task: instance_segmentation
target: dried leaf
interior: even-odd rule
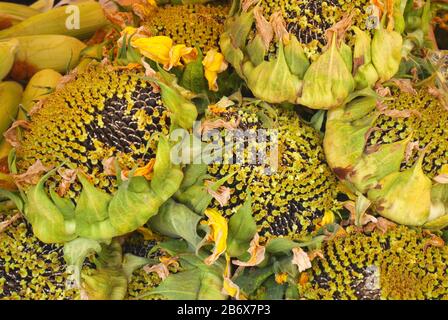
[[[266,250],[265,246],[259,244],[259,234],[257,233],[254,237],[250,244],[250,248],[246,251],[250,253],[250,259],[246,262],[245,262],[238,260],[234,260],[233,263],[235,265],[245,267],[250,267],[259,265],[265,258],[265,250]]]
[[[308,255],[302,248],[298,247],[292,249],[293,255],[292,264],[294,264],[298,266],[299,273],[300,272],[302,272],[312,267],[311,261]]]
[[[29,167],[27,171],[25,173],[16,175],[12,175],[14,179],[14,181],[19,188],[24,186],[27,185],[36,185],[40,179],[43,173],[45,173],[52,169],[52,167],[48,167],[44,166],[40,160],[37,160],[33,165]]]

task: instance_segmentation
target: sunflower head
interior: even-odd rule
[[[385,233],[375,231],[369,235],[360,233],[350,227],[346,237],[340,237],[325,243],[322,248],[322,252],[325,259],[314,259],[312,269],[308,270],[309,280],[300,286],[304,297],[311,299],[421,299],[444,299],[448,298],[447,283],[445,275],[448,256],[448,249],[445,245],[441,248],[428,246],[429,236],[419,229],[413,230],[402,225]]]
[[[184,175],[178,166],[170,162],[170,143],[166,137],[171,128],[190,129],[197,114],[196,107],[173,85],[156,78],[147,81],[143,73],[132,68],[125,68],[109,66],[98,66],[80,74],[50,95],[34,113],[17,151],[15,181],[23,192],[13,198],[32,225],[35,233],[40,240],[48,243],[69,241],[79,237],[94,239],[107,239],[130,232],[143,225],[178,188]]]
[[[219,4],[186,4],[174,5],[168,4],[155,8],[151,15],[148,16],[143,23],[154,35],[161,35],[170,37],[176,43],[181,43],[191,47],[198,47],[204,52],[214,48],[218,48],[219,37],[223,31],[224,27],[224,23],[229,10],[228,5],[217,2]]]
[[[429,228],[439,228],[447,225],[446,202],[448,192],[446,187],[447,157],[448,148],[444,126],[448,119],[446,110],[438,97],[434,96],[434,88],[423,87],[415,89],[411,86],[404,90],[393,87],[390,94],[380,101],[373,97],[358,98],[345,106],[331,111],[328,116],[327,128],[324,143],[328,163],[341,180],[345,182],[355,190],[365,194],[372,202],[377,212],[385,217],[402,224],[411,225],[424,225]]]
[[[317,229],[317,225],[321,223],[327,211],[337,212],[342,209],[342,204],[337,198],[339,193],[338,182],[325,162],[320,134],[300,119],[294,111],[281,110],[277,112],[264,103],[249,102],[240,107],[232,106],[222,109],[214,107],[203,123],[204,128],[217,127],[220,134],[211,136],[208,142],[224,148],[218,159],[213,159],[207,169],[208,174],[217,179],[228,177],[221,190],[226,197],[219,198],[214,205],[226,216],[231,216],[245,201],[250,193],[252,200],[252,211],[262,237],[286,236],[296,239],[301,239]]]

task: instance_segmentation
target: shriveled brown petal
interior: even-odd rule
[[[419,147],[419,142],[418,140],[416,141],[412,141],[407,144],[405,152],[405,162],[409,162],[409,160],[410,160],[414,150],[421,151],[421,150]]]
[[[445,92],[433,86],[428,88],[428,92],[432,95],[439,100],[443,107],[448,111],[448,93]]]
[[[217,200],[221,207],[225,206],[229,202],[231,194],[231,189],[227,187],[223,186],[221,186],[215,191],[210,188],[213,183],[212,181],[206,179],[205,183],[207,192],[216,200]]]
[[[18,130],[20,128],[27,130],[30,128],[29,122],[25,120],[16,120],[12,125],[3,135],[5,139],[12,147],[16,148],[20,147],[21,144],[19,139]]]
[[[0,222],[0,233],[4,232],[6,229],[21,217],[21,214],[19,213],[17,213],[10,218],[4,221]]]
[[[144,57],[142,57],[141,62],[145,70],[145,76],[150,77],[154,77],[156,75],[156,71],[146,62]]]
[[[243,0],[242,4],[242,8],[243,12],[247,12],[249,8],[253,6],[255,4],[259,2],[259,0]]]
[[[375,145],[366,146],[365,150],[364,151],[365,154],[367,155],[377,152],[379,150],[380,146],[379,144],[373,144]]]
[[[419,111],[411,109],[400,110],[392,109],[387,109],[379,112],[382,112],[380,113],[393,118],[406,118],[410,117],[414,115],[420,118],[421,117],[421,113]]]
[[[391,95],[391,92],[389,87],[385,87],[380,84],[378,84],[375,86],[375,90],[377,94],[383,97],[386,97]]]
[[[336,34],[336,39],[338,47],[344,40],[345,36],[345,34],[350,27],[351,27],[353,19],[355,13],[352,11],[353,12],[346,13],[341,19],[341,20],[336,23],[331,27],[326,30],[325,34],[327,41],[327,45],[329,48],[332,44],[333,39],[333,35]]]
[[[233,130],[237,129],[239,125],[240,120],[239,118],[236,122],[232,122],[226,121],[222,119],[218,119],[216,120],[206,120],[202,122],[200,127],[200,131],[204,134],[212,130],[220,128],[224,128],[228,130]]]
[[[251,256],[249,260],[245,262],[238,260],[234,260],[232,263],[235,265],[243,267],[247,267],[256,266],[260,264],[265,258],[265,250],[266,250],[265,246],[259,244],[259,234],[257,233],[252,240],[250,244],[250,248],[246,251],[249,252]]]
[[[412,83],[410,79],[392,79],[391,81],[397,85],[402,92],[413,94],[416,94],[416,90],[413,88]]]
[[[146,266],[143,268],[145,272],[149,273],[154,272],[156,272],[158,276],[162,279],[162,281],[166,279],[169,275],[170,272],[169,271],[167,266],[163,263],[160,263],[149,267],[150,266]]]
[[[309,256],[310,261],[312,261],[316,258],[321,258],[319,259],[325,260],[325,258],[322,251],[317,249],[315,250],[314,250],[308,253],[308,258]]]
[[[74,182],[76,179],[77,175],[77,171],[72,169],[65,169],[61,168],[57,171],[60,176],[61,176],[62,180],[58,187],[57,192],[59,196],[63,197],[68,191],[70,187]]]
[[[263,42],[264,46],[266,50],[270,48],[269,47],[274,35],[274,33],[273,29],[271,25],[266,19],[263,15],[263,9],[258,6],[254,8],[253,12],[256,24],[257,32],[260,36]]]
[[[133,16],[132,12],[121,12],[119,11],[111,5],[107,5],[106,7],[103,7],[103,11],[105,16],[111,23],[116,25],[123,29],[128,25],[132,25],[133,21]],[[111,1],[105,1],[108,3]]]
[[[37,160],[33,165],[29,167],[27,171],[25,173],[16,175],[12,175],[14,180],[14,181],[19,188],[24,186],[27,185],[33,185],[37,184],[43,174],[47,172],[53,168],[44,166],[40,160]]]
[[[77,76],[78,72],[78,71],[76,68],[74,69],[66,75],[62,76],[59,80],[56,86],[56,88],[55,90],[57,91],[65,87],[65,85],[75,80]]]
[[[370,138],[371,134],[377,131],[382,131],[382,129],[378,127],[373,127],[371,128],[366,132],[365,137],[365,141],[366,141]]]
[[[299,272],[302,272],[312,267],[311,261],[307,253],[301,248],[294,248],[292,249],[293,255],[292,264],[294,264],[298,266]]]
[[[110,157],[106,159],[105,158],[102,162],[103,168],[104,169],[103,173],[108,176],[116,176],[116,172],[115,163],[116,158],[114,157]]]
[[[286,23],[280,10],[271,15],[270,22],[277,39],[280,41],[282,41],[285,45],[289,43],[290,37],[289,33],[286,28]]]
[[[441,184],[448,184],[448,174],[441,174],[437,175],[437,176],[433,178],[434,181]]]

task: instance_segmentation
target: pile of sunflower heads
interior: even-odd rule
[[[232,0],[138,0],[64,1],[40,0],[28,6],[0,1],[0,299],[448,299],[448,138],[448,54],[438,48],[433,26],[446,27],[447,1],[381,0]]]

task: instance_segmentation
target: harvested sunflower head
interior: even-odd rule
[[[0,233],[0,299],[31,299],[35,300],[42,299],[48,300],[73,299],[79,297],[79,291],[70,288],[68,284],[68,276],[63,256],[62,246],[54,244],[45,244],[38,240],[33,234],[30,225],[23,220],[20,216],[7,229]],[[9,215],[2,213],[0,216],[1,221],[13,218]]]
[[[366,299],[370,300],[381,299],[403,300],[428,299],[440,299],[444,300],[448,298],[448,283],[446,279],[448,252],[448,247],[444,246],[440,247],[434,246],[434,237],[423,232],[419,229],[413,230],[402,225],[385,233],[376,230],[369,235],[362,234],[350,227],[346,237],[340,237],[325,243],[322,248],[323,258],[315,258],[312,268],[305,272],[310,276],[308,281],[300,286],[300,291],[304,298],[311,299]]]
[[[400,224],[430,228],[442,228],[448,225],[447,204],[448,191],[446,181],[448,167],[447,160],[448,147],[444,125],[448,119],[442,98],[435,87],[422,87],[414,89],[406,80],[396,80],[402,89],[395,87],[390,90],[390,94],[380,101],[375,97],[359,97],[343,107],[329,111],[324,143],[325,153],[329,164],[338,177],[353,189],[366,195],[372,203],[372,208],[381,215]]]
[[[215,49],[219,48],[219,38],[224,29],[224,23],[230,7],[226,4],[218,1],[217,3],[205,4],[183,4],[177,5],[168,4],[156,7],[152,12],[142,23],[155,36],[161,35],[170,37],[175,43],[182,43],[190,47],[197,47],[204,53],[211,49]]]
[[[169,133],[169,127],[190,128],[196,116],[196,108],[174,88],[156,79],[149,83],[139,71],[105,66],[93,68],[81,74],[45,99],[39,108],[33,113],[17,152],[16,162],[11,169],[23,197],[14,197],[19,208],[30,222],[37,237],[47,243],[70,241],[78,237],[93,239],[107,239],[133,231],[145,223],[176,190],[181,182],[183,174],[179,167],[170,163],[170,144],[165,136]]]
[[[252,212],[262,238],[285,236],[295,239],[302,239],[321,226],[325,215],[327,220],[342,210],[342,202],[337,200],[337,196],[345,197],[339,190],[338,183],[325,161],[319,133],[305,122],[293,111],[282,110],[276,111],[264,103],[245,101],[241,107],[233,105],[222,107],[215,105],[209,107],[209,112],[201,126],[203,141],[211,148],[219,151],[202,160],[209,162],[206,171],[208,178],[203,181],[207,190],[216,200],[212,205],[225,217],[229,217],[236,213],[250,195]],[[187,192],[179,198],[187,203],[192,200]],[[217,183],[221,185],[216,189]]]
[[[243,79],[256,97],[271,103],[298,103],[313,109],[330,109],[338,106],[355,90],[374,85],[378,80],[383,82],[391,78],[397,71],[401,60],[402,36],[405,27],[404,18],[405,6],[399,1],[388,0],[383,2],[362,0],[356,1],[294,1],[236,0],[233,5],[231,15],[226,24],[226,30],[219,41],[225,57]]]

